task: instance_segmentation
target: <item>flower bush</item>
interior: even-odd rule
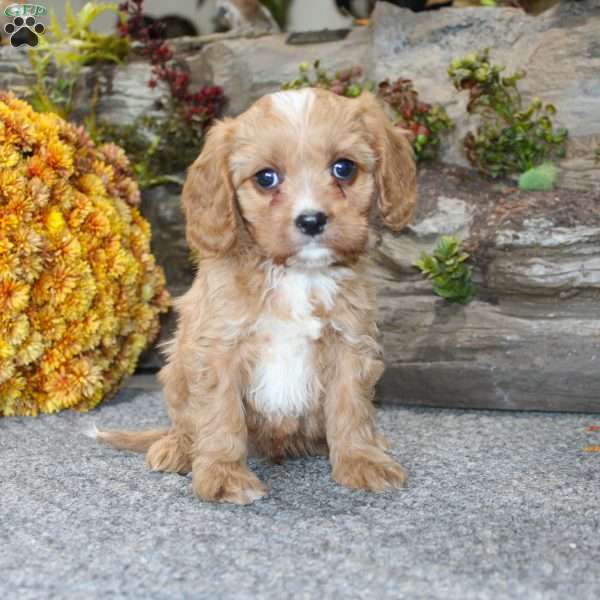
[[[356,66],[341,70],[332,75],[320,66],[320,61],[316,61],[312,66],[308,63],[302,63],[299,67],[299,74],[297,78],[282,85],[282,89],[287,90],[300,89],[306,87],[315,87],[327,89],[338,95],[353,98],[358,97],[365,90],[375,93],[385,102],[395,124],[408,131],[417,160],[429,160],[437,158],[442,138],[446,134],[453,128],[454,124],[441,105],[427,103],[420,100],[411,80],[407,79],[398,79],[393,82],[385,80],[376,87],[372,81],[364,79],[362,67]]]
[[[97,405],[133,369],[141,352],[158,332],[159,314],[167,309],[169,301],[162,272],[150,252],[150,228],[135,205],[139,202],[139,190],[130,173],[128,161],[120,148],[111,144],[96,147],[85,132],[52,113],[37,113],[26,103],[0,91],[0,415],[32,415],[69,408],[85,410]]]
[[[495,177],[516,173],[522,173],[545,162],[554,157],[564,157],[567,132],[564,128],[554,128],[551,118],[557,112],[553,105],[545,104],[537,97],[525,107],[516,84],[526,75],[522,70],[510,76],[501,76],[505,67],[491,64],[488,49],[481,52],[472,53],[461,59],[454,59],[447,71],[457,90],[469,90],[468,112],[480,115],[481,123],[475,132],[469,132],[464,139],[464,146],[468,160],[483,173]]]

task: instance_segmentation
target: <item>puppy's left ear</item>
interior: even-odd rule
[[[393,125],[376,99],[374,95],[368,92],[363,92],[359,99],[361,103],[362,117],[369,132],[373,137],[373,143],[377,159],[376,173],[377,193],[377,204],[382,220],[386,226],[395,231],[401,230],[411,219],[416,204],[416,168],[413,151],[407,137],[407,132]]]
[[[205,143],[200,155],[190,168],[182,192],[182,203],[186,218],[186,235],[189,245],[199,252],[200,257],[215,256],[222,256],[231,252],[237,244],[239,228],[235,197],[228,166],[229,148],[232,129],[232,121],[221,121],[213,125],[208,132]]]

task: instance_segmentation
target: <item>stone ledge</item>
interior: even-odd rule
[[[484,188],[464,172],[448,169],[428,170],[419,177],[423,201],[412,224],[403,236],[382,231],[372,251],[372,272],[379,285],[379,320],[387,369],[380,386],[383,402],[478,408],[600,411],[600,210],[596,195],[564,191],[530,194],[506,187]],[[411,266],[422,251],[431,251],[441,234],[458,235],[473,251],[477,299],[466,306],[450,304],[432,294],[431,287]]]

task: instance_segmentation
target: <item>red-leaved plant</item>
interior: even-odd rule
[[[206,86],[196,92],[190,89],[190,75],[186,65],[173,60],[173,53],[166,43],[163,27],[160,22],[149,22],[143,11],[144,0],[129,0],[119,5],[119,10],[128,16],[119,27],[119,33],[138,41],[140,45],[140,53],[152,64],[152,77],[148,82],[149,88],[154,88],[161,83],[165,84],[169,94],[170,107],[180,112],[184,120],[204,130],[219,113],[225,104],[225,99],[222,88],[215,86]]]
[[[411,132],[412,142],[416,157],[420,160],[435,159],[438,155],[442,137],[453,128],[454,124],[441,105],[427,103],[420,100],[411,80],[400,78],[393,82],[386,80],[380,83],[378,87],[378,94],[394,112],[396,124]]]
[[[222,88],[215,86],[206,86],[199,89],[193,89],[188,68],[185,62],[176,60],[165,38],[164,29],[159,21],[155,21],[144,15],[144,0],[130,0],[119,5],[119,9],[125,16],[118,29],[118,34],[136,42],[133,46],[151,65],[151,76],[148,82],[149,89],[159,88],[166,90],[163,98],[157,102],[157,114],[150,116],[142,116],[127,126],[115,126],[104,123],[98,129],[98,137],[106,141],[116,141],[124,147],[133,165],[141,188],[173,181],[171,175],[180,173],[191,164],[201,150],[205,131],[221,111],[226,101]]]

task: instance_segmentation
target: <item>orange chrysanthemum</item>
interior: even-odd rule
[[[132,372],[140,354],[157,333],[159,313],[166,311],[169,301],[163,274],[150,253],[150,228],[135,206],[139,201],[139,192],[122,149],[112,144],[96,148],[84,131],[51,114],[38,114],[26,103],[0,91],[0,415],[31,415],[71,408],[86,411],[116,389],[123,377]]]

